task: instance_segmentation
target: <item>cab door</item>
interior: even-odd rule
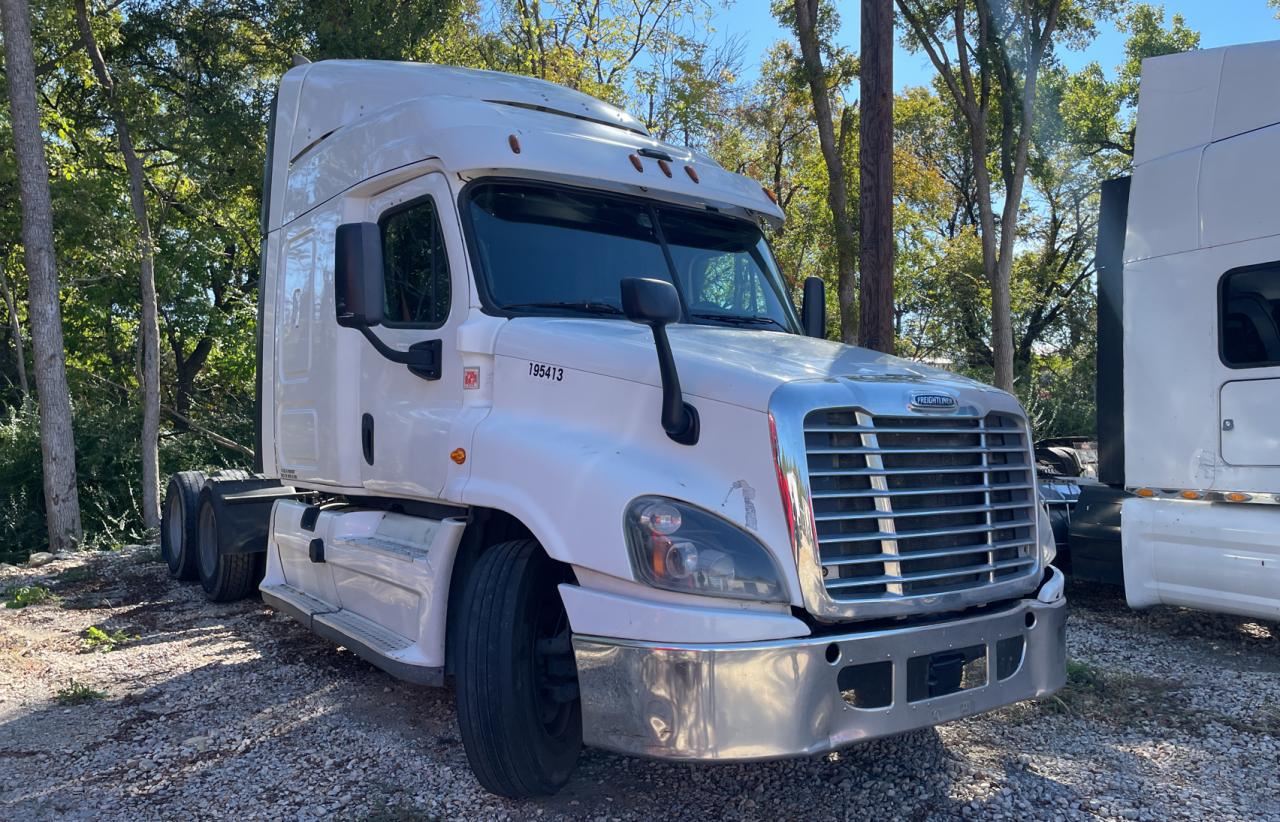
[[[1220,287],[1220,359],[1232,371],[1220,388],[1221,456],[1227,465],[1280,467],[1280,356],[1280,262],[1236,268],[1223,275]],[[1275,484],[1275,474],[1270,474],[1265,480],[1238,490],[1270,490]]]
[[[444,174],[433,171],[369,198],[365,220],[378,223],[383,253],[384,321],[372,330],[387,346],[404,351],[416,344],[439,344],[440,376],[432,380],[382,356],[371,344],[362,345],[358,392],[360,397],[359,436],[361,445],[363,486],[373,493],[429,499],[439,498],[450,466],[450,452],[460,444],[450,441],[451,431],[462,405],[462,376],[456,344],[458,326],[467,316],[470,292],[463,244],[453,197]]]

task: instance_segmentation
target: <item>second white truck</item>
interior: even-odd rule
[[[760,228],[783,215],[759,184],[726,171],[704,156],[653,139],[636,119],[595,99],[537,80],[433,66],[335,61],[297,67],[283,76],[272,121],[263,222],[259,373],[260,464],[252,477],[175,474],[166,503],[163,549],[174,575],[198,579],[218,601],[260,590],[264,601],[398,677],[423,684],[454,683],[464,744],[474,773],[487,789],[511,797],[550,793],[568,780],[583,743],[629,754],[685,760],[752,760],[809,755],[1050,694],[1064,682],[1065,605],[1050,532],[1038,499],[1025,412],[1011,395],[959,376],[825,340],[822,281],[809,281],[797,312]]]

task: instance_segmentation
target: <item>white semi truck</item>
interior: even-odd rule
[[[1132,176],[1104,184],[1098,248],[1099,289],[1098,432],[1100,485],[1084,485],[1072,518],[1070,546],[1072,573],[1087,579],[1122,583],[1132,608],[1166,604],[1280,620],[1280,208],[1275,203],[1280,177],[1280,42],[1263,42],[1153,58],[1143,62]]]
[[[283,76],[271,120],[264,200],[258,367],[260,464],[254,476],[178,474],[169,482],[162,545],[174,575],[199,579],[214,601],[260,591],[265,602],[398,677],[421,684],[455,683],[461,732],[472,769],[485,788],[512,798],[552,792],[568,780],[583,743],[636,755],[689,760],[755,760],[814,754],[1049,694],[1064,682],[1065,604],[1050,531],[1038,500],[1025,412],[1010,394],[931,368],[825,340],[822,280],[809,281],[798,313],[760,229],[783,215],[764,189],[696,152],[655,141],[634,117],[575,91],[523,77],[415,64],[331,61],[298,66]]]

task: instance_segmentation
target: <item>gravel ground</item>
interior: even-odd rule
[[[0,612],[0,819],[341,818],[363,820],[456,819],[993,819],[1280,819],[1280,625],[1170,609],[1133,614],[1113,595],[1070,589],[1070,684],[1058,697],[851,749],[837,755],[770,764],[701,766],[662,764],[587,751],[572,783],[555,798],[516,804],[486,794],[471,777],[458,735],[451,692],[402,685],[344,650],[334,648],[254,599],[229,605],[208,605],[197,587],[170,582],[153,548],[63,558],[37,569],[0,568],[0,590],[31,583],[50,587],[61,600]],[[137,637],[111,652],[86,650],[82,636],[91,625]],[[55,697],[72,679],[104,694],[80,705],[63,705]]]

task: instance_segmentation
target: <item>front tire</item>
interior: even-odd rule
[[[171,577],[189,582],[198,578],[197,561],[198,526],[200,495],[206,476],[202,471],[182,471],[171,476],[167,487],[161,523],[161,554],[167,565]]]
[[[484,789],[514,799],[553,794],[567,782],[576,765],[582,745],[581,711],[568,620],[556,586],[571,579],[566,568],[550,560],[536,541],[528,539],[498,544],[481,555],[468,578],[462,605],[463,632],[456,678],[459,725],[470,766]]]
[[[255,588],[257,583],[258,555],[250,553],[238,554],[221,554],[218,549],[218,521],[210,492],[201,491],[199,508],[198,567],[199,577],[207,599],[213,602],[229,602],[243,598]]]

